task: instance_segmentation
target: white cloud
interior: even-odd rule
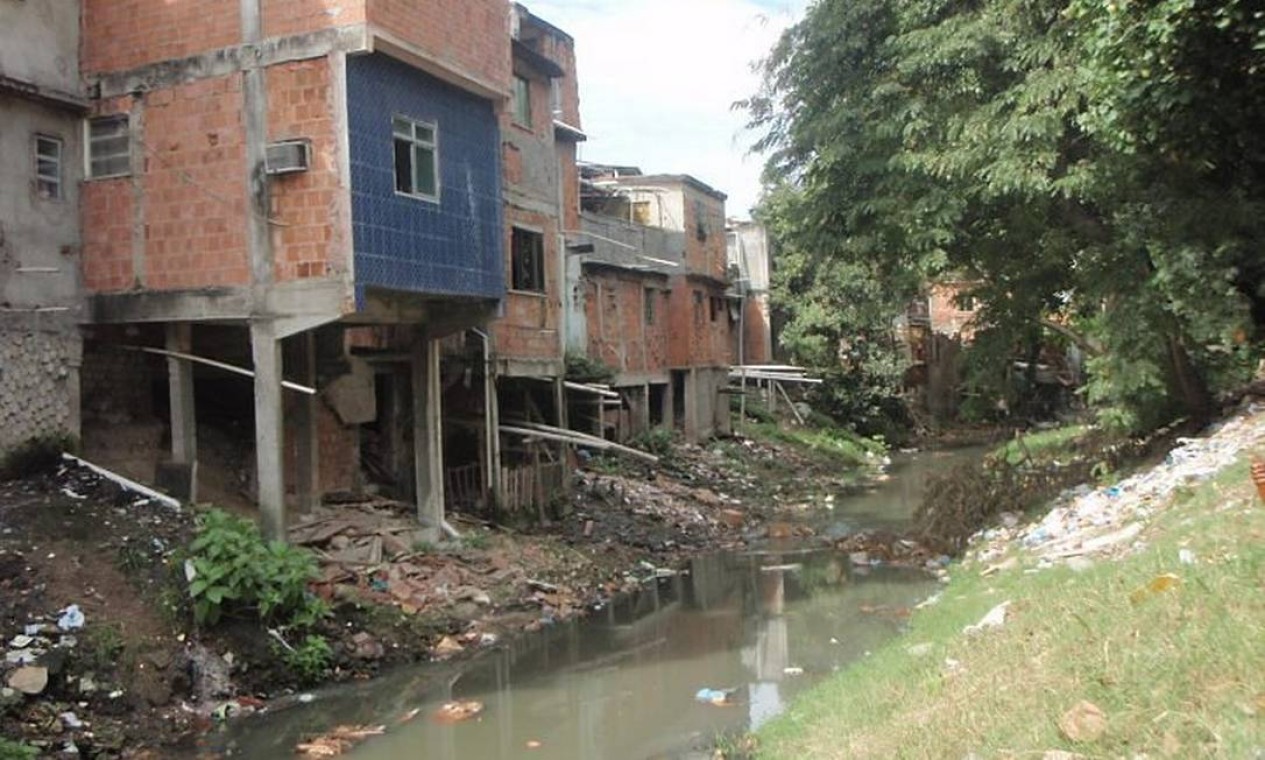
[[[583,125],[591,140],[581,149],[584,160],[637,165],[649,173],[682,173],[692,175],[729,195],[727,214],[744,217],[758,198],[762,157],[746,155],[753,137],[744,131],[745,113],[731,111],[731,103],[754,94],[760,80],[751,65],[766,55],[782,31],[808,4],[805,0],[527,0],[528,10],[571,34],[576,41]]]

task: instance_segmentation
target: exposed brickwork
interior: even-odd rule
[[[728,302],[724,297],[724,289],[708,281],[679,276],[672,279],[671,315],[674,328],[670,334],[669,361],[673,367],[729,365],[734,362],[736,324],[731,321]]]
[[[84,286],[90,292],[106,292],[128,290],[136,284],[136,274],[133,264],[133,245],[132,230],[134,209],[131,179],[126,178],[84,183],[81,193],[83,228],[83,252],[82,261]]]
[[[366,0],[262,0],[263,29],[265,37],[284,36],[311,32],[330,27],[364,23],[366,19]]]
[[[83,0],[83,34],[82,69],[87,73],[123,70],[170,59],[183,57],[235,44],[241,39],[240,6],[235,2],[194,2],[190,0]]]
[[[277,281],[318,277],[346,271],[348,267],[346,235],[351,221],[343,217],[342,192],[339,170],[339,154],[331,62],[328,57],[271,67],[267,70],[269,139],[273,141],[300,138],[311,140],[312,162],[309,171],[276,177],[271,184],[272,218],[277,221],[273,226],[274,274]]]
[[[744,339],[744,352],[742,360],[745,364],[767,364],[772,362],[770,327],[771,313],[769,295],[761,293],[753,293],[748,296],[745,302]],[[735,364],[739,358],[734,356]]]
[[[589,271],[584,279],[586,314],[588,329],[588,354],[623,373],[640,374],[667,374],[668,335],[672,328],[665,282],[607,271]],[[647,323],[645,298],[652,299],[652,323]]]
[[[78,375],[81,353],[81,341],[77,332],[0,329],[0,456],[31,438],[59,433],[77,434]]]
[[[933,331],[950,336],[960,336],[966,341],[972,340],[975,328],[972,322],[975,316],[975,308],[961,308],[957,302],[958,295],[969,288],[972,283],[954,282],[943,282],[932,286],[929,296],[930,318]]]
[[[703,193],[688,185],[683,185],[684,201],[684,229],[686,236],[686,262],[691,271],[720,279],[726,279],[728,257],[724,213],[724,202],[710,195]]]
[[[202,80],[153,93],[144,100],[143,126],[146,173],[143,179],[145,222],[145,285],[152,289],[176,289],[249,284],[251,276],[246,240],[247,214],[244,175],[245,155],[242,116],[241,74]]]
[[[510,85],[509,6],[506,0],[368,0],[368,21],[432,57],[507,91]]]
[[[557,225],[555,219],[547,215],[510,206],[506,210],[507,231],[505,243],[506,257],[506,282],[512,285],[512,271],[511,239],[513,226],[517,224],[529,229],[543,232],[546,292],[542,294],[510,291],[507,295],[504,304],[504,316],[494,322],[492,326],[497,353],[504,357],[535,359],[553,359],[561,356],[560,313],[560,276],[557,258]]]

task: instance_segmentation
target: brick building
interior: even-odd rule
[[[422,516],[440,517],[443,499],[443,402],[457,386],[441,361],[441,341],[488,322],[505,293],[500,118],[513,86],[508,10],[503,0],[404,2],[397,0],[261,0],[192,4],[152,0],[84,0],[82,72],[94,99],[87,131],[88,175],[83,187],[83,271],[92,327],[84,362],[108,369],[101,378],[157,386],[153,405],[166,420],[172,460],[196,470],[201,415],[234,422],[254,455],[246,470],[270,533],[280,533],[287,503],[309,504],[322,492],[356,487],[367,429],[386,443],[379,467],[415,492]],[[188,355],[253,369],[253,383],[190,360]],[[149,356],[123,347],[167,350],[169,378],[155,378]],[[93,421],[99,430],[119,415],[137,420],[146,410],[103,410]],[[107,386],[98,395],[112,403],[129,395]]]
[[[666,358],[663,364],[643,370],[668,377],[661,404],[653,382],[633,408],[645,407],[640,419],[651,419],[651,412],[679,428],[691,442],[730,432],[731,426],[727,395],[729,368],[735,358],[739,302],[730,289],[724,209],[725,195],[689,175],[644,175],[637,168],[591,165],[586,170],[589,191],[585,206],[600,215],[626,221],[630,225],[664,230],[680,235],[681,257],[673,260],[672,251],[636,248],[632,252],[641,263],[632,265],[668,277],[664,290],[642,285],[643,303],[654,303],[651,290],[659,294],[660,307],[646,306],[647,311],[663,311],[668,326]],[[590,349],[599,354],[602,346],[594,346],[590,338]]]

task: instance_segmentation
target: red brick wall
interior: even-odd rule
[[[241,75],[236,74],[157,91],[147,96],[143,108],[143,128],[146,172],[142,180],[145,223],[145,285],[156,290],[249,284],[251,277],[246,238],[247,213],[244,172],[245,158],[242,122]]]
[[[611,272],[589,273],[584,280],[589,355],[622,372],[635,373],[665,373],[668,366],[668,336],[672,329],[670,302],[657,287],[647,295],[647,281],[637,277],[621,276]],[[644,297],[655,298],[653,324],[646,325]]]
[[[727,365],[733,363],[735,354],[734,328],[729,319],[728,304],[723,297],[723,289],[702,282],[689,280],[682,275],[672,279],[671,313],[672,327],[670,334],[669,359],[672,367]],[[720,298],[715,321],[712,320],[712,298]],[[696,306],[695,292],[702,294],[701,305]]]
[[[506,211],[505,256],[506,283],[512,287],[511,256],[512,229],[515,224],[543,233],[546,292],[542,294],[509,291],[505,300],[504,315],[492,324],[497,354],[505,357],[543,359],[553,359],[561,356],[560,313],[561,308],[560,277],[557,259],[557,222],[552,217],[507,205]]]
[[[133,235],[134,209],[132,181],[129,177],[84,182],[81,189],[82,251],[82,275],[85,288],[90,292],[111,292],[131,289],[136,283],[137,274],[133,262]],[[135,104],[131,97],[99,102],[94,108],[94,115],[131,112]]]
[[[271,183],[273,227],[274,276],[279,281],[325,276],[347,270],[347,237],[350,221],[344,218],[343,189],[339,174],[340,168],[331,58],[321,58],[271,67],[267,70],[269,141],[306,137],[311,141],[312,163],[309,171],[276,177]]]
[[[83,0],[83,17],[82,67],[85,72],[102,72],[122,70],[236,44],[241,38],[239,3],[222,0],[207,2],[200,0]]]
[[[367,0],[369,22],[435,58],[507,90],[510,82],[509,6],[507,0]]]
[[[931,327],[935,332],[951,336],[960,335],[967,341],[973,339],[974,329],[972,322],[976,310],[959,308],[956,301],[958,294],[968,289],[972,283],[946,282],[933,285],[929,297]]]
[[[291,35],[310,32],[330,27],[346,26],[366,22],[366,0],[262,0],[263,33],[266,37]]]

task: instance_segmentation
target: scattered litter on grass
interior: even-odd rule
[[[83,628],[85,624],[85,617],[77,604],[71,604],[63,610],[61,615],[58,620],[57,625],[63,631],[73,630]]]
[[[1107,719],[1105,713],[1096,705],[1088,701],[1081,701],[1062,715],[1058,721],[1058,726],[1062,735],[1070,741],[1080,743],[1089,743],[1094,742],[1101,738],[1107,729]]]
[[[978,634],[988,629],[1000,627],[1005,623],[1008,609],[1012,602],[1008,600],[996,606],[985,615],[978,623],[966,626],[963,630],[963,633],[970,635]]]
[[[1171,573],[1166,573],[1157,576],[1145,585],[1134,590],[1130,595],[1130,601],[1134,604],[1138,604],[1155,595],[1177,588],[1181,583],[1181,577]]]

